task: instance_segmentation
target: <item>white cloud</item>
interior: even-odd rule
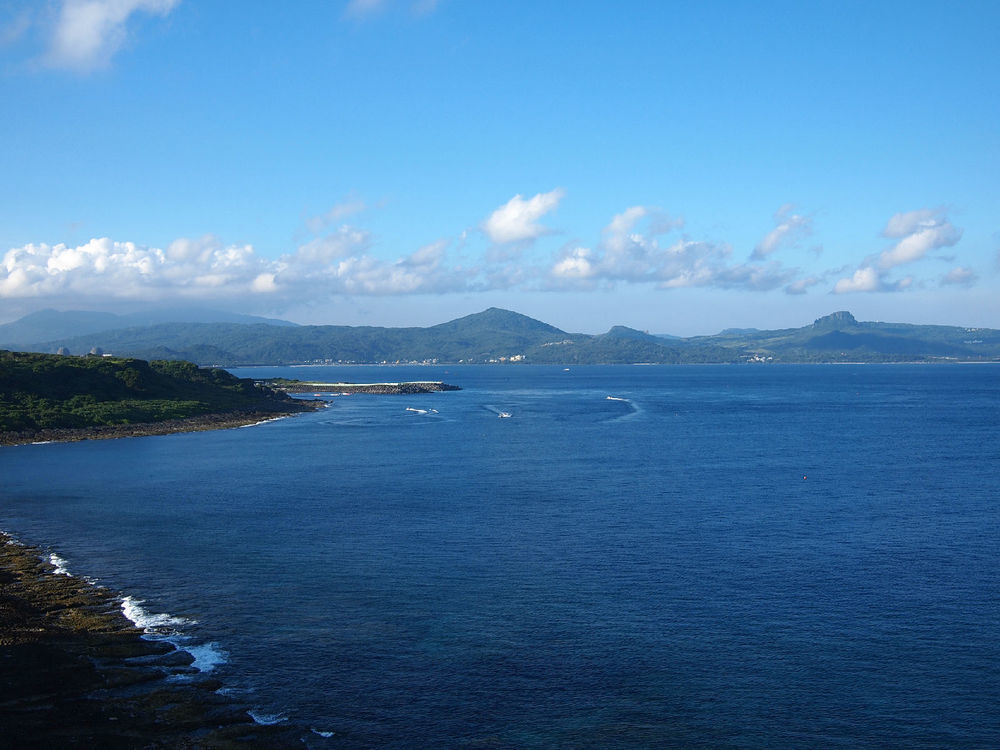
[[[858,268],[850,278],[843,278],[837,281],[832,292],[836,294],[859,292],[894,292],[903,291],[911,287],[915,280],[911,275],[894,282],[887,281],[883,272],[870,265]]]
[[[914,282],[912,275],[891,283],[887,278],[889,272],[898,267],[921,260],[934,250],[955,245],[962,238],[962,230],[952,225],[941,209],[920,209],[914,211],[896,214],[890,218],[882,232],[882,236],[898,241],[875,257],[868,257],[851,277],[837,280],[832,293],[901,291],[911,287]],[[943,284],[971,283],[965,269],[954,269],[955,277],[942,279]]]
[[[782,247],[793,246],[812,233],[812,218],[793,213],[794,205],[785,203],[774,215],[775,227],[758,243],[752,254],[751,259],[762,259],[770,255]]]
[[[50,43],[44,61],[51,67],[71,69],[84,72],[107,66],[114,55],[128,39],[128,21],[135,13],[142,12],[164,16],[168,15],[180,0],[63,0],[51,33]]]
[[[0,298],[25,298],[105,296],[122,299],[157,299],[168,296],[198,296],[201,289],[241,289],[258,273],[259,265],[250,246],[224,246],[212,237],[174,242],[167,250],[143,247],[131,242],[115,242],[108,238],[96,238],[81,246],[34,244],[8,250],[0,267]]]
[[[658,209],[642,205],[629,207],[621,213],[614,216],[612,220],[602,231],[602,246],[614,252],[625,252],[631,244],[641,243],[645,237],[651,239],[656,236],[665,234],[675,229],[682,227],[684,223],[683,219],[674,219]],[[643,219],[647,220],[647,229],[644,235],[636,232],[635,227]]]
[[[879,255],[879,268],[886,270],[922,259],[927,253],[942,247],[954,246],[961,239],[962,230],[953,226],[941,211],[928,209],[896,214],[890,219],[883,231],[883,236],[900,240],[896,244]]]
[[[633,206],[614,216],[611,222],[603,229],[604,242],[606,246],[615,250],[623,250],[629,241],[636,223],[648,214],[649,210],[646,206]]]
[[[438,267],[443,260],[448,243],[443,240],[442,240],[423,246],[406,258],[399,262],[404,265],[415,267]]]
[[[731,248],[725,244],[682,239],[663,247],[655,235],[682,225],[679,220],[667,221],[662,213],[642,206],[634,206],[613,217],[602,233],[602,241],[598,250],[573,246],[558,253],[548,271],[549,278],[556,288],[592,288],[596,286],[612,286],[617,283],[648,284],[664,289],[693,287],[737,288],[751,290],[768,290],[789,282],[795,274],[777,264],[730,264]],[[636,230],[640,221],[649,219],[649,226],[645,232]]]
[[[890,238],[898,238],[907,236],[917,231],[924,226],[933,225],[938,218],[940,211],[933,209],[922,209],[903,213],[898,213],[891,217],[882,232],[882,236]]]
[[[355,228],[348,225],[344,225],[327,235],[315,238],[297,248],[295,252],[296,262],[310,264],[322,264],[353,255],[366,252],[372,244],[372,238],[367,231]]]
[[[300,304],[304,299],[339,294],[364,294],[381,295],[468,290],[475,286],[480,269],[453,267],[446,263],[447,241],[435,242],[395,261],[384,261],[367,254],[372,241],[368,232],[343,226],[331,235],[314,240],[275,260],[260,257],[250,245],[225,245],[213,236],[177,239],[162,250],[99,237],[79,246],[32,244],[9,250],[0,259],[0,300],[49,299],[64,304],[77,301],[196,299],[215,302],[237,300],[252,307],[255,297]]]
[[[942,277],[941,282],[942,285],[957,285],[970,286],[976,282],[978,278],[974,271],[965,267],[955,267]]]
[[[564,189],[558,188],[547,193],[539,193],[526,201],[519,193],[493,212],[483,223],[482,228],[493,243],[501,244],[533,240],[551,231],[537,222],[541,217],[557,208],[565,193]]]
[[[575,247],[561,253],[551,270],[551,274],[557,281],[577,281],[590,279],[595,273],[592,251],[587,248]]]
[[[868,266],[857,269],[851,278],[843,278],[837,281],[832,292],[838,294],[856,292],[867,292],[880,291],[882,288],[882,279],[876,268]]]

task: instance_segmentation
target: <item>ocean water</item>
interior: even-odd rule
[[[313,748],[567,748],[998,747],[1000,731],[1000,366],[839,366],[259,368],[235,373],[353,381],[445,380],[465,390],[417,396],[337,395],[326,410],[241,429],[144,438],[0,448],[0,528],[46,548],[63,569],[124,592],[132,616],[196,654],[260,720],[299,722]]]

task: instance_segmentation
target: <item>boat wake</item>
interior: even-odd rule
[[[607,421],[620,421],[632,418],[641,413],[641,409],[630,399],[611,395],[607,395],[605,400],[622,403],[627,405],[630,410],[626,413],[612,418]]]

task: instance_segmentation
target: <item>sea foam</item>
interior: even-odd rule
[[[54,573],[72,577],[72,576],[67,567],[68,564],[66,560],[62,558],[55,553],[50,553],[48,560],[50,564],[54,567]]]
[[[262,725],[272,725],[287,721],[287,715],[282,713],[269,714],[253,710],[247,711],[255,723]]]
[[[228,654],[224,651],[214,642],[209,642],[199,645],[184,645],[179,647],[191,654],[195,660],[191,666],[204,673],[212,672],[217,666],[227,663],[228,658]]]
[[[122,601],[122,612],[135,626],[142,629],[147,638],[167,641],[177,648],[190,654],[194,659],[191,666],[203,673],[208,673],[228,661],[228,654],[213,642],[192,645],[190,637],[183,634],[181,628],[196,624],[196,621],[163,613],[151,613],[142,606],[144,601],[127,595]]]
[[[151,613],[142,607],[144,600],[138,600],[131,596],[125,596],[122,601],[122,611],[125,617],[131,621],[137,627],[142,629],[145,633],[153,635],[169,635],[176,634],[181,626],[194,624],[194,621],[179,617],[175,617],[168,614],[161,614]]]

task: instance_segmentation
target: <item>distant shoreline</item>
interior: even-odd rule
[[[300,400],[273,410],[253,409],[201,415],[157,422],[138,423],[118,425],[102,425],[79,428],[48,428],[36,430],[10,431],[0,431],[0,446],[11,446],[53,442],[67,442],[161,435],[242,427],[314,410],[323,406],[315,402]]]

